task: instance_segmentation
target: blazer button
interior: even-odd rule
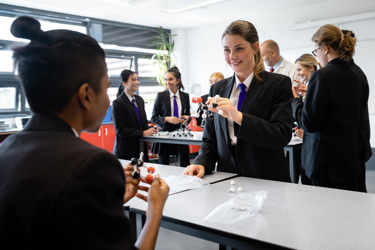
[[[246,172],[246,169],[242,168],[241,167],[241,172],[244,173]]]

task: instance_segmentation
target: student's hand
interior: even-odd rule
[[[296,136],[302,139],[303,139],[304,130],[302,129],[298,129],[296,133]]]
[[[132,176],[133,170],[134,172],[134,168],[131,164],[127,164],[123,169],[124,169],[125,178],[126,178],[125,192],[123,201],[125,203],[135,196],[138,190],[139,182],[140,184],[140,179],[134,179]]]
[[[172,116],[168,116],[170,117],[165,117],[165,122],[168,122],[172,124],[178,124],[180,123],[180,119],[176,117]]]
[[[293,88],[297,94],[302,94],[300,95],[305,96],[307,91],[307,86],[302,83],[301,81],[294,79],[292,80],[297,83],[299,84],[293,87]]]
[[[182,116],[181,117],[180,122],[183,123],[186,121],[187,123],[190,119],[190,116],[186,115]]]
[[[151,136],[157,133],[159,131],[153,127],[152,127],[144,131],[143,132],[143,136]]]
[[[196,176],[202,178],[205,173],[205,169],[203,165],[194,165],[194,164],[186,167],[183,173],[183,175]]]
[[[209,108],[210,111],[217,113],[219,113],[219,109],[220,110],[223,112],[222,115],[223,116],[232,120],[238,124],[241,125],[243,116],[242,112],[241,112],[236,109],[238,108],[234,106],[228,98],[224,98],[220,97],[217,101],[218,106],[216,107],[218,108]],[[215,102],[215,98],[211,98],[209,104],[211,105]]]
[[[148,190],[148,196],[146,197],[138,193],[137,192],[137,197],[138,197],[148,202],[148,208],[146,214],[147,217],[149,213],[157,212],[156,211],[162,212],[169,193],[169,187],[163,179],[161,179],[159,175],[156,175],[149,189]]]

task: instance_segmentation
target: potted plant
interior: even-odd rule
[[[163,27],[160,27],[155,31],[158,35],[151,39],[150,41],[155,47],[157,51],[151,58],[154,64],[157,68],[157,81],[165,87],[164,77],[166,72],[171,66],[175,65],[173,54],[174,44],[172,37],[177,35],[172,35],[169,33],[164,33]]]

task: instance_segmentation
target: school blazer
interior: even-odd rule
[[[154,103],[154,107],[151,119],[153,123],[158,125],[162,129],[159,131],[168,131],[170,132],[180,128],[179,124],[164,123],[164,118],[168,116],[172,116],[171,109],[170,92],[167,90],[162,92],[158,92]],[[157,143],[153,143],[152,148],[152,152],[158,154],[167,154],[165,153],[175,154],[177,149],[176,145],[171,147],[169,146],[174,144]],[[190,115],[190,103],[189,94],[181,91],[179,91],[181,101],[182,109],[181,115]]]
[[[23,131],[8,137],[0,147],[0,235],[1,249],[77,249],[134,249],[135,235],[123,210],[123,197],[125,190],[125,180],[122,167],[118,160],[110,153],[86,142],[75,136],[70,126],[56,116],[36,113],[32,117]]]
[[[358,144],[359,157],[361,157],[363,162],[367,162],[371,158],[372,154],[370,143],[370,133],[369,114],[368,109],[369,87],[368,82],[366,76],[359,66],[355,64],[352,58],[348,63],[349,67],[357,73],[360,78],[361,93],[360,110],[360,115],[359,132],[357,144]]]
[[[360,115],[360,77],[345,62],[337,58],[329,62],[326,67],[320,69],[313,74],[310,80],[304,104],[300,99],[295,98],[292,103],[294,117],[301,128],[304,129],[304,139],[301,158],[302,166],[305,170],[306,174],[310,179],[332,183],[344,183],[354,181],[360,173],[357,145],[358,127]]]
[[[125,93],[122,93],[117,99],[113,101],[112,108],[112,114],[114,126],[116,131],[116,135],[113,152],[115,156],[121,159],[131,160],[131,158],[139,158],[140,150],[140,143],[139,139],[143,136],[143,131],[149,129],[147,118],[145,111],[145,107],[143,98],[137,95],[134,95],[138,106],[138,108],[142,123],[141,127],[137,114],[133,105],[130,101]],[[148,150],[147,145],[145,142],[144,151],[144,160],[148,159]]]
[[[199,164],[205,167],[206,174],[210,174],[215,168],[215,164],[217,161],[217,171],[236,173],[243,176],[272,180],[290,182],[289,172],[286,161],[283,148],[288,144],[291,139],[292,134],[291,129],[293,123],[292,110],[290,104],[293,98],[289,77],[264,71],[260,75],[263,80],[260,81],[254,77],[244,100],[241,110],[243,114],[242,126],[234,124],[234,132],[237,137],[236,151],[238,160],[238,166],[236,166],[235,161],[231,153],[231,147],[227,123],[227,119],[215,113],[213,120],[207,118],[203,136],[203,142],[199,154],[196,158],[194,164]],[[212,85],[209,95],[229,98],[235,81],[235,76],[222,80]]]

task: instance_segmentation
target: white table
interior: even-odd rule
[[[159,174],[161,178],[166,178],[172,175],[176,175],[177,176],[182,174],[185,168],[158,164],[148,163],[144,163],[144,166],[148,167],[153,166],[155,169],[155,174]],[[202,178],[211,184],[221,181],[229,179],[238,175],[233,173],[218,172],[214,172],[210,175],[206,175]],[[138,204],[143,204],[147,203],[137,197],[136,196],[123,205],[125,210],[129,210],[129,207],[134,206]],[[134,231],[136,231],[136,223],[137,219],[135,214],[130,213],[129,216]],[[147,176],[147,170],[145,167],[141,167],[141,176]],[[124,166],[131,162],[128,160],[123,160],[119,159],[120,163]],[[169,195],[176,194],[170,192]],[[147,185],[143,184],[141,181],[141,185]],[[144,222],[144,217],[143,220]]]
[[[144,152],[144,142],[150,142],[167,143],[183,145],[202,145],[202,140],[203,132],[191,132],[193,135],[193,137],[187,136],[189,137],[173,137],[172,132],[170,132],[169,135],[164,135],[146,136],[141,138],[140,141],[141,152]],[[300,152],[302,145],[302,140],[291,140],[290,143],[283,149],[289,153],[289,165],[290,175],[292,183],[298,183],[297,168],[298,168],[296,160],[295,161],[296,156],[295,151]],[[180,155],[178,158],[178,165],[181,165],[180,160]]]
[[[375,230],[375,194],[370,194],[286,183],[242,177],[234,178],[237,187],[241,186],[244,191],[254,191],[265,190],[269,192],[268,196],[260,211],[257,215],[233,224],[226,224],[205,222],[204,218],[215,208],[230,199],[234,194],[228,193],[230,186],[229,181],[216,183],[207,188],[198,190],[192,190],[174,195],[169,197],[165,206],[161,226],[169,229],[201,238],[239,249],[278,249],[282,248],[305,249],[374,249],[375,241],[373,234]],[[148,204],[138,204],[130,208],[130,212],[144,215]]]

